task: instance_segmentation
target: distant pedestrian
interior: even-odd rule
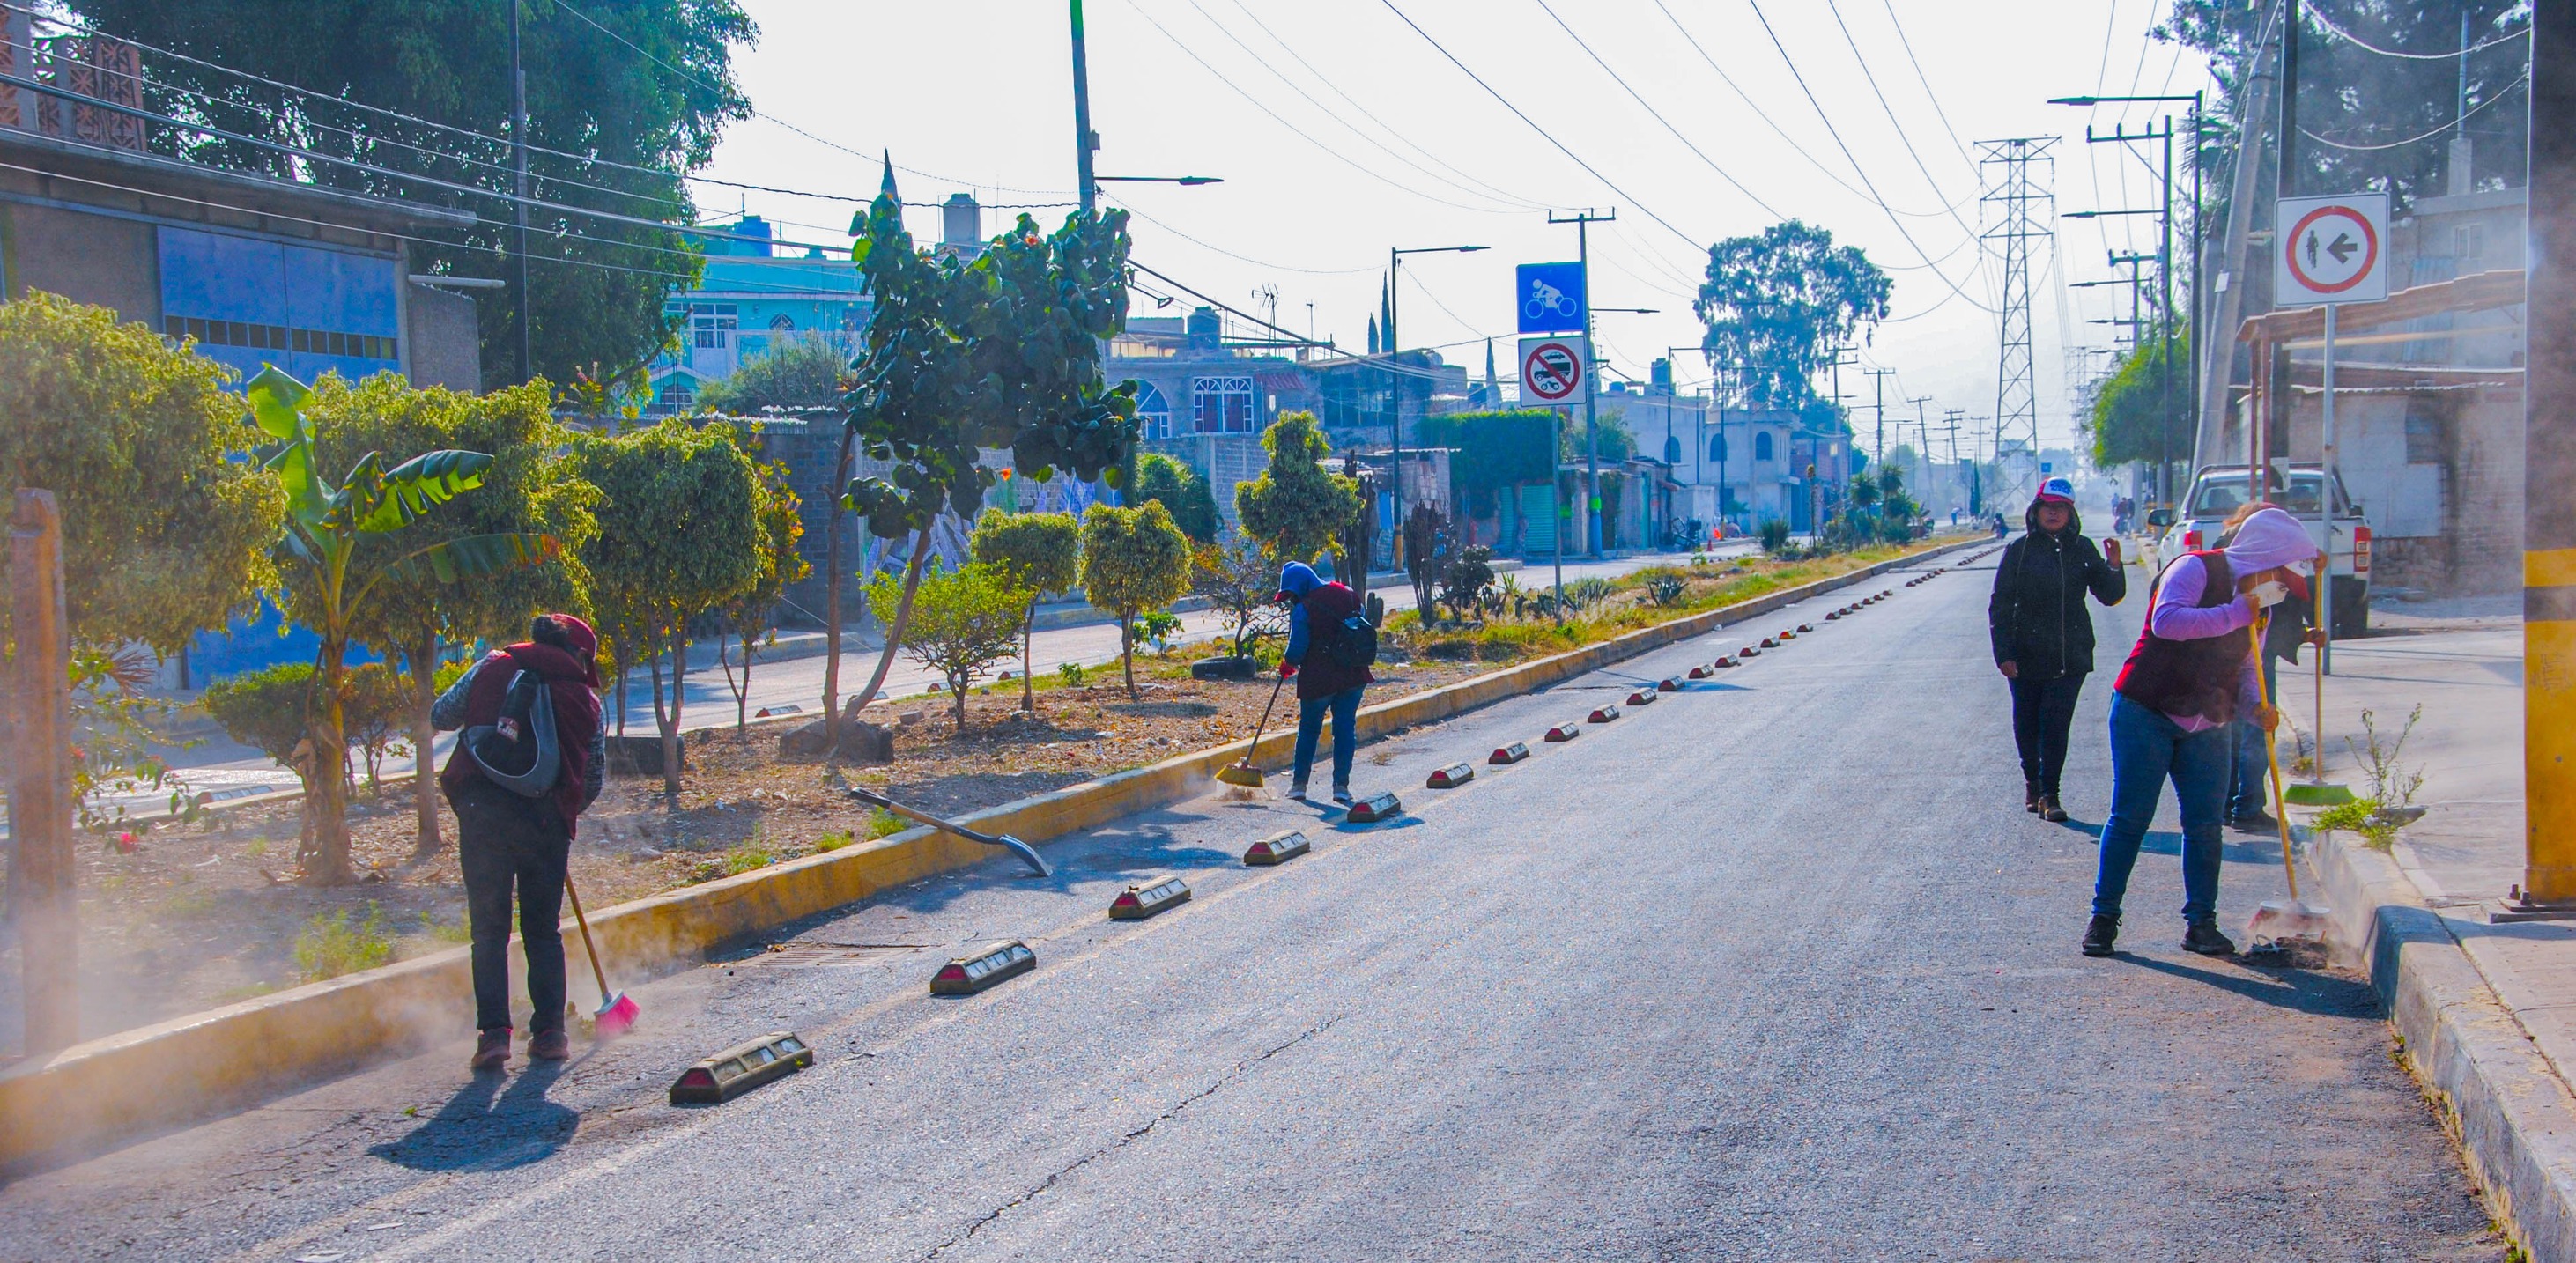
[[[2056,823],[2069,818],[2060,804],[2060,776],[2068,751],[2070,727],[2085,680],[2092,669],[2095,637],[2086,596],[2112,607],[2125,598],[2126,581],[2117,538],[2103,539],[2099,549],[2083,535],[2068,479],[2047,478],[2026,514],[2027,534],[2007,547],[1999,563],[1989,606],[1990,637],[1995,660],[2011,691],[2015,739],[2025,782],[2025,809]]]
[[[1991,526],[1994,537],[1999,540],[2006,538],[2008,531],[2008,526],[2004,515],[1999,512],[1992,515]]]
[[[1307,564],[1293,561],[1283,568],[1278,599],[1291,605],[1290,634],[1280,669],[1282,677],[1296,679],[1300,713],[1289,799],[1306,801],[1309,777],[1324,719],[1330,714],[1333,742],[1332,801],[1346,805],[1355,801],[1349,788],[1356,743],[1356,716],[1364,687],[1374,680],[1367,664],[1374,656],[1374,633],[1350,626],[1362,618],[1364,607],[1360,594],[1340,582],[1326,582]]]
[[[2242,722],[2232,725],[2232,764],[2226,823],[2237,831],[2275,834],[2279,823],[2268,809],[2269,756],[2262,729]],[[2302,645],[2322,644],[2324,637],[2316,628],[2313,596],[2306,577],[2293,575],[2284,580],[2289,596],[2272,608],[2264,631],[2261,661],[2266,696],[2277,697],[2278,663],[2285,659],[2296,666]],[[2214,547],[2225,548],[2232,542],[2237,528],[2257,510],[2278,507],[2262,501],[2251,501],[2235,510],[2224,523]]]
[[[494,782],[461,739],[441,775],[441,785],[459,824],[459,860],[467,899],[479,1041],[470,1065],[475,1070],[498,1069],[508,1062],[513,1031],[506,960],[514,887],[532,1012],[529,1058],[558,1062],[568,1058],[565,956],[559,926],[575,820],[597,799],[605,780],[605,735],[597,692],[596,635],[585,621],[565,613],[533,619],[529,641],[493,651],[475,664],[432,704],[432,725],[439,731],[460,731],[502,723],[514,681],[524,672],[543,682],[553,715],[561,768],[551,784],[531,794]]]
[[[2319,552],[2300,523],[2282,510],[2266,508],[2248,516],[2228,548],[2187,552],[2168,566],[2153,584],[2147,623],[2116,684],[2109,725],[2113,760],[2113,803],[2100,838],[2097,883],[2082,951],[2090,957],[2113,953],[2128,881],[2167,780],[2173,782],[2183,830],[2184,950],[2204,954],[2231,954],[2235,946],[2215,925],[2217,891],[2221,868],[2221,820],[2231,764],[2230,725],[2241,719],[2269,730],[2279,715],[2260,698],[2250,628],[2259,611],[2286,597],[2286,578],[2311,570]]]

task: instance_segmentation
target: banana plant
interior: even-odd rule
[[[277,558],[303,596],[319,645],[308,745],[298,762],[306,784],[306,829],[299,853],[307,882],[323,886],[354,880],[346,816],[348,783],[342,702],[346,652],[375,586],[388,577],[426,573],[444,584],[554,558],[559,542],[543,534],[487,534],[405,549],[399,532],[439,506],[481,485],[494,460],[489,454],[457,450],[429,451],[385,470],[381,453],[369,452],[336,481],[318,473],[313,431],[302,410],[310,390],[271,364],[250,380],[246,390],[257,426],[275,442],[261,448],[262,465],[278,477],[289,499]]]

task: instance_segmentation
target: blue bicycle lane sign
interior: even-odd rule
[[[1572,262],[1528,263],[1517,265],[1515,302],[1519,333],[1579,332],[1585,329],[1586,299],[1582,263]]]

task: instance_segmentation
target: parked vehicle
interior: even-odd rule
[[[2274,463],[2269,500],[2303,521],[2311,537],[2330,554],[2333,637],[2353,639],[2367,634],[2372,534],[2362,506],[2351,502],[2338,475],[2332,482],[2332,518],[2326,527],[2318,522],[2321,493],[2327,480],[2319,464]],[[2253,490],[2247,465],[2206,465],[2198,471],[2178,517],[2163,508],[2150,515],[2150,523],[2164,529],[2155,549],[2158,571],[2183,553],[2214,546],[2228,516],[2244,504]]]

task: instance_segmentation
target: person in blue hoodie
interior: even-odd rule
[[[1363,690],[1374,678],[1365,664],[1351,665],[1339,660],[1333,649],[1343,630],[1344,620],[1363,611],[1363,599],[1343,583],[1325,581],[1305,562],[1290,562],[1283,569],[1277,599],[1290,605],[1290,633],[1280,669],[1282,678],[1296,680],[1300,714],[1289,799],[1306,801],[1309,777],[1324,719],[1329,711],[1333,729],[1332,801],[1346,806],[1354,801],[1349,786],[1356,745],[1356,716]]]

